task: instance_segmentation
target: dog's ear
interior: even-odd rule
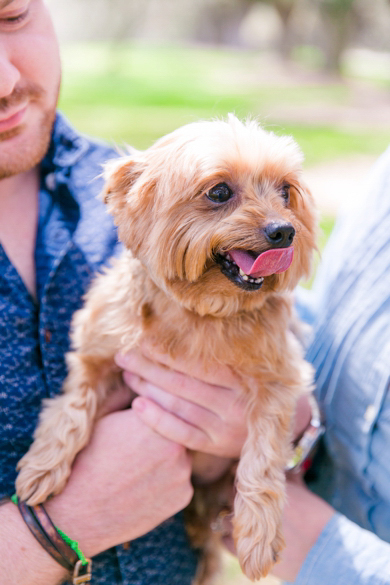
[[[299,183],[291,181],[291,206],[295,215],[300,223],[300,243],[299,247],[295,246],[296,256],[296,261],[299,258],[301,269],[301,276],[308,278],[311,272],[312,260],[314,251],[318,251],[317,245],[318,231],[318,212],[315,205],[314,199],[308,186],[300,178]]]
[[[310,235],[309,243],[313,250],[317,250],[316,244],[317,238],[318,217],[318,213],[313,196],[310,189],[305,182],[300,180],[299,184],[292,182],[291,188],[295,198],[295,213],[307,231],[307,235]]]
[[[103,174],[105,182],[101,196],[101,198],[105,204],[115,204],[125,200],[126,196],[134,182],[139,177],[142,172],[142,167],[140,159],[135,155],[131,155],[112,160],[105,164]]]
[[[150,202],[154,200],[154,190],[155,182],[154,178],[149,176],[146,152],[135,151],[129,155],[108,162],[105,166],[103,175],[106,180],[102,194],[102,198],[107,207],[108,212],[113,216],[114,222],[118,227],[119,237],[126,247],[136,253],[149,232],[151,217],[151,206]]]

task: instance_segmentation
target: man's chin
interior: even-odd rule
[[[56,110],[44,113],[41,119],[36,125],[36,130],[30,128],[28,124],[22,124],[5,132],[0,133],[0,180],[25,172],[30,170],[40,163],[46,154],[50,143],[52,130],[56,114]]]
[[[22,133],[24,128],[25,128],[25,124],[22,124],[18,126],[7,131],[1,132],[0,135],[0,143],[9,140]]]

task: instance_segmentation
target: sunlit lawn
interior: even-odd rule
[[[239,117],[256,116],[273,132],[292,134],[303,150],[308,165],[346,155],[359,153],[378,154],[385,148],[388,140],[386,133],[341,130],[333,127],[285,124],[269,117],[268,113],[276,103],[298,103],[302,105],[317,103],[324,105],[349,101],[348,88],[343,84],[313,85],[283,87],[259,81],[257,73],[262,71],[261,80],[264,76],[264,61],[256,52],[202,49],[185,47],[176,48],[102,44],[70,45],[63,48],[64,74],[60,107],[79,130],[119,145],[130,144],[138,148],[146,148],[157,138],[183,124],[199,119],[225,116],[229,112],[235,112]],[[321,249],[333,225],[333,218],[323,217]]]
[[[224,570],[217,581],[215,585],[251,585],[253,582],[246,578],[242,573],[236,558],[226,552],[223,557],[223,562]],[[272,576],[269,576],[256,582],[260,585],[281,585],[281,581]]]
[[[77,128],[89,134],[120,144],[129,143],[138,148],[146,148],[157,138],[183,124],[202,118],[221,117],[232,111],[240,117],[255,116],[268,128],[275,132],[292,134],[303,149],[308,165],[350,154],[380,154],[388,144],[388,132],[342,129],[331,126],[287,124],[271,116],[275,105],[299,105],[304,109],[306,104],[324,106],[349,102],[350,90],[347,85],[338,83],[286,84],[264,82],[267,64],[257,52],[203,49],[186,47],[153,47],[102,44],[69,45],[63,48],[64,75],[60,105]]]

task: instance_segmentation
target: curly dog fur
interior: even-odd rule
[[[302,179],[302,155],[294,140],[264,131],[254,120],[243,123],[230,114],[228,121],[197,122],[179,129],[160,140],[145,152],[136,152],[108,164],[103,197],[119,229],[119,236],[127,249],[97,278],[86,296],[84,307],[74,315],[72,339],[73,350],[67,357],[69,372],[62,395],[45,403],[32,447],[19,463],[16,493],[30,504],[42,503],[49,495],[58,493],[65,486],[75,456],[88,442],[100,406],[122,377],[113,357],[119,350],[128,351],[146,338],[162,353],[203,364],[206,369],[212,364],[226,364],[238,375],[248,399],[247,421],[248,435],[237,470],[233,525],[237,553],[243,571],[251,580],[266,575],[276,561],[283,546],[281,515],[284,499],[284,467],[289,456],[291,423],[297,397],[311,386],[311,370],[303,359],[301,347],[292,331],[295,327],[290,293],[302,276],[308,275],[316,237],[316,216],[312,198]],[[250,287],[237,276],[237,269],[228,277],[220,264],[230,250],[243,250],[258,255],[272,248],[265,230],[270,223],[293,226],[294,259],[284,272],[267,275]],[[208,570],[203,570],[202,579],[206,580]]]

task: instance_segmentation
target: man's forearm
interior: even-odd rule
[[[289,582],[294,582],[308,554],[326,525],[331,519],[335,512],[329,504],[308,490],[301,479],[297,477],[287,483],[287,500],[284,512],[284,520],[283,525],[286,547],[281,556],[281,561],[275,565],[273,572],[276,576]]]
[[[15,585],[19,583],[26,585],[56,585],[66,578],[66,571],[43,549],[30,532],[21,516],[17,507],[10,502],[0,507],[0,572],[2,585]]]

